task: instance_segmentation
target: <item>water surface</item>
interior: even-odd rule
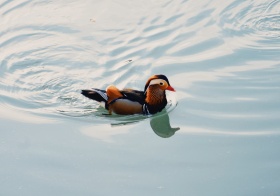
[[[279,195],[280,191],[280,153],[280,57],[280,0],[250,1],[233,0],[225,2],[214,0],[200,2],[191,0],[159,1],[83,1],[60,0],[56,1],[4,0],[0,5],[0,161],[0,195],[200,195]],[[111,83],[121,88],[130,87],[142,90],[146,81],[152,74],[165,74],[177,92],[168,94],[169,105],[166,111],[153,117],[133,116],[103,116],[104,111],[94,102],[80,95],[80,90],[87,88],[105,88]]]

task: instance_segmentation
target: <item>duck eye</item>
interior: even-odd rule
[[[163,82],[158,83],[162,86],[163,84]]]

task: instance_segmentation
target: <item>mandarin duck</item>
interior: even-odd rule
[[[147,115],[154,114],[163,110],[167,104],[167,102],[165,90],[175,91],[173,87],[170,84],[166,76],[164,75],[152,75],[145,84],[144,91],[142,91],[131,89],[126,89],[120,90],[116,87],[112,85],[109,86],[104,90],[94,88],[90,90],[82,90],[81,94],[100,103],[103,107],[109,111],[109,116],[113,113],[122,115],[141,114]]]

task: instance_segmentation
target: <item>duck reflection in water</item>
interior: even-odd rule
[[[164,114],[157,116],[151,118],[150,121],[150,125],[154,132],[160,137],[164,138],[168,138],[174,135],[176,131],[177,131],[181,128],[178,127],[174,128],[171,127],[170,122],[169,116],[168,113],[165,112]]]
[[[163,138],[168,138],[174,135],[176,131],[180,130],[179,126],[175,128],[171,127],[170,123],[170,119],[168,114],[166,110],[165,110],[160,113],[150,117],[149,119],[150,121],[150,125],[155,134]],[[143,116],[140,117],[138,116],[134,118],[127,119],[124,121],[117,123],[111,123],[111,126],[115,127],[116,126],[123,126],[139,122],[147,118]],[[122,117],[121,119],[115,118],[119,120],[124,120]]]

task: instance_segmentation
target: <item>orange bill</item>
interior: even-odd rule
[[[175,91],[175,90],[172,86],[169,86],[165,89],[167,90],[176,92]]]

